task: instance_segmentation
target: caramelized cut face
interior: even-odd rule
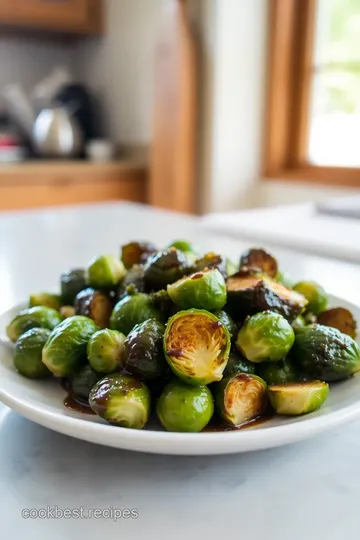
[[[230,292],[243,290],[255,287],[258,283],[262,281],[262,277],[256,276],[257,275],[241,276],[236,275],[231,277],[227,279],[227,290]]]
[[[266,388],[262,382],[256,378],[245,374],[239,374],[230,380],[226,387],[224,405],[229,421],[235,426],[242,424],[260,416],[264,411],[266,403]]]

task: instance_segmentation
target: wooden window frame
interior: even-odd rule
[[[269,49],[267,100],[263,172],[265,179],[281,179],[339,186],[360,187],[360,168],[319,166],[309,164],[306,158],[309,128],[309,110],[311,94],[312,63],[314,44],[316,9],[317,0],[269,0]]]

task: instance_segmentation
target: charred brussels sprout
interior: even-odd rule
[[[80,368],[71,378],[70,384],[73,395],[77,398],[88,402],[89,395],[92,389],[102,376],[93,371],[89,365],[85,365]]]
[[[124,367],[124,359],[125,347],[124,343],[126,338],[122,333],[115,330],[103,329],[92,335],[88,343],[87,352],[89,363],[92,369],[100,373],[110,373]]]
[[[337,329],[341,332],[348,335],[354,339],[356,338],[357,330],[357,326],[356,321],[353,316],[351,312],[346,308],[338,307],[322,312],[318,317],[318,323],[322,325],[332,327]]]
[[[247,360],[254,362],[279,361],[285,357],[293,345],[295,337],[294,332],[291,326],[284,317],[277,313],[269,311],[265,311],[252,316],[245,323],[239,332],[236,341],[236,348],[243,354]]]
[[[51,308],[56,310],[60,310],[61,306],[61,299],[59,295],[52,294],[48,293],[40,293],[29,296],[29,307],[42,306]]]
[[[104,328],[108,327],[113,307],[112,301],[107,293],[102,291],[96,291],[90,287],[80,292],[75,299],[75,310],[77,315],[82,315],[87,317],[93,319],[100,328]]]
[[[215,402],[217,410],[224,421],[232,426],[238,426],[255,419],[262,415],[266,408],[268,402],[267,395],[267,387],[265,382],[259,376],[242,373],[237,374],[226,378],[217,385],[215,392]]]
[[[118,373],[106,376],[96,383],[89,396],[89,403],[94,412],[99,416],[112,424],[127,428],[138,429],[142,429],[148,420],[150,412],[151,397],[148,388],[140,381],[132,377]]]
[[[65,319],[76,315],[76,312],[74,307],[72,306],[62,306],[59,311],[61,316]]]
[[[356,372],[360,371],[360,350],[358,344],[349,336],[342,333],[337,329],[317,324],[295,330],[295,343],[293,348],[294,358],[301,371],[314,378],[323,380],[329,382],[345,379]]]
[[[237,330],[234,322],[228,313],[222,310],[214,311],[214,315],[224,324],[228,331],[231,339],[235,337],[237,332]]]
[[[14,365],[20,374],[28,378],[43,378],[51,375],[51,373],[42,361],[42,350],[51,332],[47,329],[43,328],[34,328],[29,330],[20,336],[15,343],[14,360]]]
[[[217,269],[222,275],[225,279],[227,276],[227,259],[213,252],[209,252],[202,257],[196,260],[194,267],[197,272],[201,272],[202,270],[209,269]]]
[[[169,245],[168,248],[175,248],[181,251],[186,253],[189,252],[194,252],[196,251],[192,243],[188,241],[184,240],[176,240]]]
[[[150,256],[157,251],[156,247],[152,243],[146,242],[138,242],[134,241],[122,246],[121,251],[121,259],[126,269],[130,269],[132,266],[137,265],[144,264]]]
[[[174,303],[183,309],[196,308],[210,310],[217,310],[222,308],[226,302],[226,286],[224,278],[217,269],[211,269],[196,273],[189,276],[186,276],[172,284],[168,285],[167,292]]]
[[[263,273],[273,278],[277,276],[278,270],[278,265],[276,259],[271,255],[262,249],[250,249],[249,251],[242,255],[240,262],[240,268],[244,267],[257,269]]]
[[[80,291],[86,288],[86,277],[84,269],[74,269],[66,273],[61,274],[61,301],[63,305],[73,305],[75,298]]]
[[[156,409],[157,415],[161,424],[167,431],[174,432],[199,432],[203,430],[209,422],[214,412],[214,407],[212,394],[206,386],[189,386],[180,381],[176,380],[168,384],[165,388],[158,401]]]
[[[162,321],[163,319],[162,313],[156,308],[154,306],[149,295],[141,293],[137,293],[135,294],[126,296],[117,303],[114,308],[111,316],[110,323],[111,328],[119,331],[127,335],[134,327],[134,326],[152,318]]]
[[[125,343],[125,370],[146,380],[150,380],[162,377],[167,371],[168,367],[164,356],[163,347],[163,337],[165,329],[164,325],[155,319],[150,319],[135,326],[129,334]]]
[[[91,262],[88,268],[88,279],[90,287],[101,289],[113,289],[125,275],[126,271],[122,261],[118,260],[115,256],[108,255],[96,258]]]
[[[320,381],[309,381],[311,382],[282,384],[270,386],[268,390],[269,399],[272,406],[278,414],[285,415],[298,415],[310,413],[320,408],[327,398],[329,391],[329,387],[327,383]]]
[[[188,262],[185,254],[181,251],[171,247],[170,249],[156,253],[148,259],[144,267],[144,278],[147,288],[153,290],[158,290],[166,288],[166,286],[180,279],[184,274]]]
[[[204,310],[193,310],[182,311],[174,315],[168,322],[164,337],[164,348],[167,361],[175,375],[187,382],[196,385],[208,384],[220,380],[228,360],[230,349],[230,336],[225,326],[212,314]]]
[[[90,338],[98,329],[93,320],[83,316],[75,316],[65,320],[53,330],[42,351],[42,360],[55,377],[64,377],[71,376],[82,364],[86,362],[86,356],[87,344]]]
[[[262,377],[268,385],[273,385],[284,384],[294,382],[298,382],[300,379],[300,375],[293,362],[290,358],[286,358],[278,362],[274,362],[264,363],[259,365],[257,371],[258,375]]]
[[[328,303],[328,297],[324,289],[318,284],[312,281],[303,281],[294,285],[293,289],[297,292],[301,294],[307,299],[308,303],[306,307],[307,311],[317,316],[322,311],[326,310]]]
[[[25,332],[33,328],[45,328],[51,330],[61,323],[62,318],[58,311],[42,306],[38,306],[21,311],[9,324],[6,329],[6,333],[9,339],[14,342]]]
[[[256,374],[256,366],[254,363],[250,362],[242,357],[234,353],[236,352],[231,352],[228,361],[227,365],[224,371],[224,377],[232,376],[239,373]]]

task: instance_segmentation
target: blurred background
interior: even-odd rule
[[[213,213],[320,200],[336,196],[350,196],[349,203],[360,211],[355,195],[360,195],[360,0],[0,0],[0,210],[7,210],[111,200],[130,200],[190,213]]]

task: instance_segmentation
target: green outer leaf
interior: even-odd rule
[[[51,375],[51,373],[48,369],[42,362],[42,350],[51,332],[50,330],[43,328],[32,328],[20,336],[15,343],[14,356],[14,364],[19,373],[28,378],[43,378]]]
[[[154,318],[162,322],[164,318],[160,310],[154,307],[150,296],[143,293],[134,293],[136,294],[124,296],[114,307],[110,320],[110,327],[127,335],[131,332],[135,325],[139,324],[149,319]]]
[[[209,310],[219,310],[225,305],[227,297],[226,292],[226,286],[224,278],[216,268],[211,270],[199,272],[183,278],[172,284],[168,285],[167,290],[170,297],[174,303],[183,309],[188,309],[193,308]]]
[[[90,365],[94,371],[101,373],[111,373],[124,366],[125,344],[125,335],[115,330],[107,329],[101,329],[91,336],[87,346],[87,354]]]
[[[293,289],[297,292],[301,294],[308,300],[308,304],[306,307],[306,312],[309,312],[316,316],[321,312],[326,310],[328,305],[328,297],[324,289],[320,285],[313,281],[301,281],[294,285]]]
[[[310,413],[320,408],[327,398],[329,393],[329,385],[322,381],[312,381],[310,382],[269,386],[268,391],[269,398],[272,406],[278,414],[287,415],[298,415]]]
[[[40,293],[36,294],[30,295],[29,300],[29,307],[42,306],[54,309],[59,310],[61,306],[61,300],[60,295],[51,294],[49,293]]]
[[[88,281],[90,286],[94,288],[111,288],[117,285],[121,279],[125,276],[126,272],[123,262],[112,255],[106,255],[93,259],[88,268]]]

